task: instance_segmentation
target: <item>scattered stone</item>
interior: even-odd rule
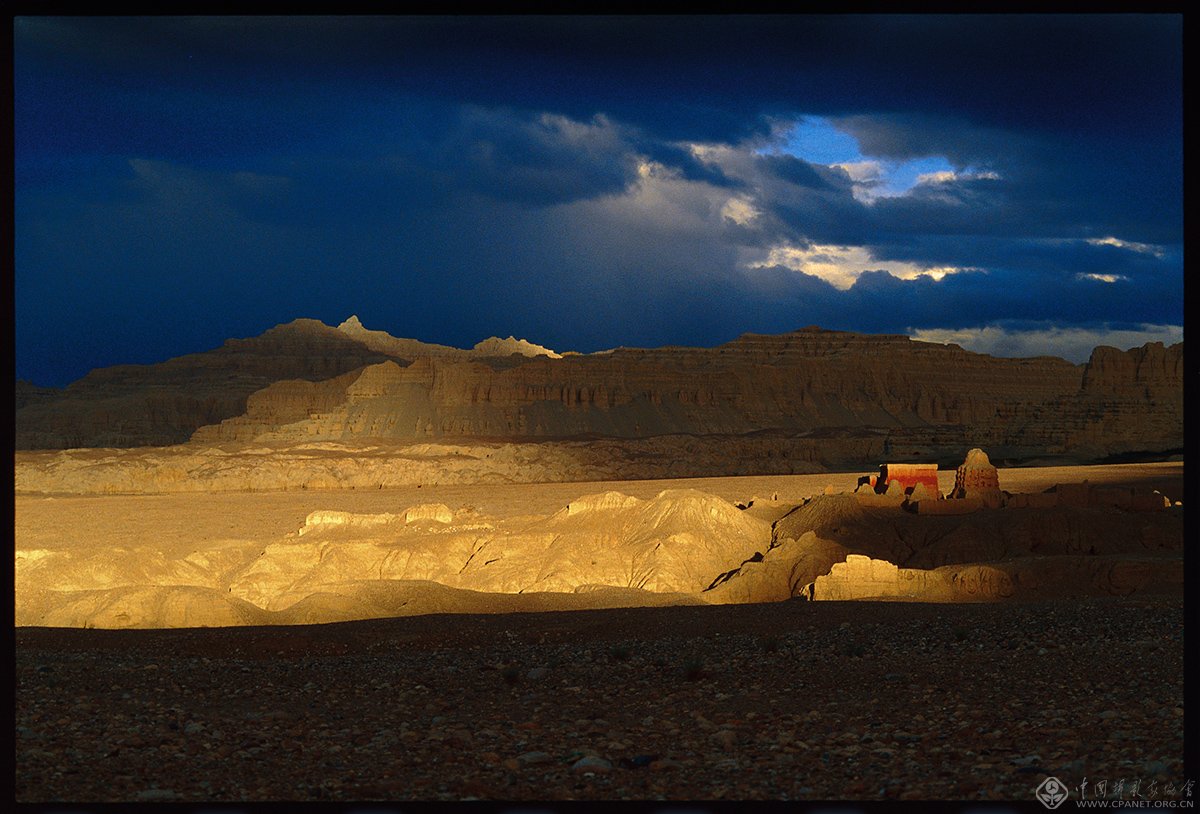
[[[576,772],[588,772],[605,773],[611,771],[613,765],[609,761],[599,757],[593,756],[585,756],[572,764],[572,770]]]
[[[728,729],[722,729],[713,735],[720,743],[725,751],[731,751],[735,749],[738,741],[738,736],[735,731]]]
[[[137,643],[127,648],[83,648],[66,634],[60,651],[47,631],[17,628],[15,734],[17,801],[83,799],[119,804],[205,800],[522,799],[863,799],[1025,799],[1046,774],[1068,782],[1138,776],[1163,783],[1183,777],[1183,614],[1180,600],[1150,597],[1020,604],[725,607],[719,617],[721,635],[654,629],[642,635],[626,627],[635,612],[615,611],[593,635],[536,637],[552,620],[516,618],[504,624],[533,625],[534,633],[511,640],[495,633],[496,618],[473,619],[474,627],[442,616],[404,622],[403,630],[422,631],[416,646],[397,647],[395,632],[378,651],[352,642],[347,653],[329,656],[319,629],[275,629],[271,647],[251,657],[212,654],[210,666],[163,652],[207,647],[225,632],[197,631],[177,648]],[[483,665],[545,665],[552,687],[576,686],[579,693],[513,690],[474,680]],[[588,665],[577,658],[586,643],[598,654],[624,639],[665,664]],[[680,681],[676,666],[699,652],[712,668],[710,685]],[[797,657],[763,657],[763,635],[777,635]],[[343,639],[374,635],[396,622],[381,622],[337,632]],[[963,667],[988,663],[994,680],[970,681]],[[1114,661],[1112,642],[1154,658]],[[973,778],[929,766],[989,766]],[[862,661],[842,658],[846,643],[866,647]],[[417,676],[437,679],[427,692],[412,689]],[[1028,645],[1020,659],[1002,645],[1010,640]],[[238,630],[235,646],[265,634]],[[151,676],[141,669],[152,657],[161,670]],[[35,671],[42,664],[54,664],[53,676]],[[156,643],[180,634],[164,630]]]
[[[650,770],[654,772],[676,771],[684,768],[684,765],[678,761],[668,758],[652,761],[649,765]]]

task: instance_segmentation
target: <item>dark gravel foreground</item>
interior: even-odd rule
[[[803,603],[469,616],[430,616],[301,627],[130,631],[24,628],[15,631],[15,800],[26,803],[329,801],[804,800],[1006,800],[1033,805],[1035,788],[1051,774],[1068,786],[1073,801],[1084,778],[1089,800],[1103,780],[1110,800],[1121,782],[1121,799],[1184,800],[1200,796],[1184,766],[1184,612],[1181,598],[1141,598],[1001,604]]]

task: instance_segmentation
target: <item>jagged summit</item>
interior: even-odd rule
[[[418,340],[391,336],[387,331],[367,329],[356,315],[352,315],[337,326],[337,330],[375,351],[410,360],[421,356],[460,357],[465,355],[467,351],[449,346],[423,342]]]
[[[489,356],[508,356],[514,354],[532,357],[544,355],[553,358],[562,358],[562,355],[550,349],[523,339],[518,339],[511,336],[504,339],[492,336],[476,344],[473,349],[477,354]]]
[[[483,340],[469,350],[422,342],[418,340],[395,337],[384,331],[367,329],[356,315],[352,315],[337,326],[337,330],[364,343],[373,350],[404,357],[425,356],[454,357],[506,357],[515,354],[528,357],[545,356],[552,358],[562,358],[560,354],[546,347],[510,335],[504,339],[494,336]]]

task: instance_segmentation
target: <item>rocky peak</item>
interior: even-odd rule
[[[523,339],[518,339],[510,335],[505,340],[494,336],[477,343],[473,349],[476,354],[487,356],[508,356],[515,354],[531,357],[542,356],[547,356],[551,358],[562,358],[561,354],[547,348]]]
[[[337,326],[336,330],[374,351],[405,359],[413,359],[424,356],[461,357],[466,355],[466,351],[453,347],[423,342],[413,339],[395,337],[385,331],[366,328],[356,315],[352,315]]]

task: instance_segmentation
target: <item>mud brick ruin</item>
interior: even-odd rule
[[[988,508],[998,508],[1002,505],[1003,497],[999,484],[997,470],[991,463],[986,453],[982,449],[974,448],[968,452],[963,464],[957,468],[954,487],[948,497],[954,499],[977,498]]]
[[[1049,508],[1060,507],[1090,508],[1109,507],[1132,511],[1156,511],[1169,507],[1172,503],[1159,493],[1122,487],[1101,487],[1087,483],[1059,484],[1043,493],[1029,494],[1011,494],[1001,490],[996,468],[982,449],[972,448],[956,471],[953,489],[943,497],[939,490],[937,464],[882,464],[878,475],[862,476],[855,494],[861,505],[902,507],[919,514],[957,515],[971,513],[983,508]]]
[[[937,478],[938,472],[938,464],[904,464],[888,463],[880,466],[880,474],[867,476],[859,480],[859,486],[866,486],[877,495],[911,495],[918,485],[922,485],[927,496],[940,498],[940,491]]]

